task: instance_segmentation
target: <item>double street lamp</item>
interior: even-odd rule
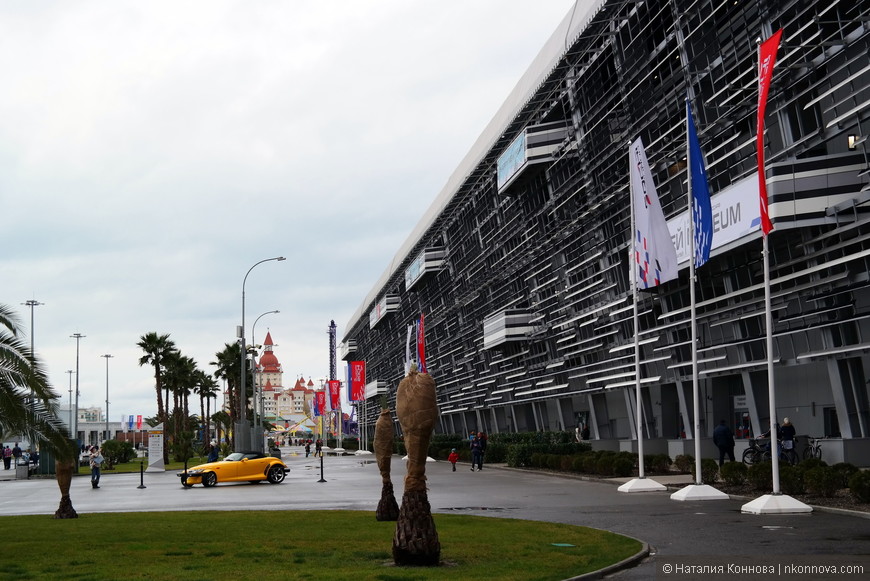
[[[254,384],[253,395],[254,419],[251,433],[252,443],[255,449],[260,452],[265,452],[265,448],[262,435],[263,435],[261,424],[264,413],[264,404],[262,394],[262,385],[257,381],[258,377],[257,367],[258,363],[253,360],[256,355],[256,351],[252,352],[252,364]],[[256,341],[256,324],[264,315],[281,313],[279,310],[273,310],[261,314],[256,318],[252,327],[252,341]],[[257,412],[258,408],[259,403],[259,422]]]
[[[78,444],[78,418],[79,398],[80,394],[79,389],[79,349],[80,339],[87,337],[79,333],[74,333],[71,337],[76,339],[76,369],[75,371],[76,375],[75,406],[75,420],[72,429],[72,437]]]
[[[111,439],[110,435],[109,420],[109,359],[113,357],[111,354],[105,354],[100,356],[106,359],[106,433],[104,442],[107,440]]]
[[[235,423],[235,444],[237,452],[247,450],[250,446],[249,440],[251,431],[247,429],[246,408],[247,403],[246,390],[247,352],[245,338],[245,286],[247,277],[254,268],[260,264],[270,261],[282,261],[286,260],[284,256],[279,256],[259,261],[249,268],[243,280],[242,289],[242,316],[241,325],[237,330],[237,334],[240,341],[240,361],[241,365],[240,374],[240,387],[238,397],[238,411],[239,415]]]

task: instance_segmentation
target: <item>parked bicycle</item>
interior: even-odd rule
[[[750,465],[762,462],[768,462],[772,460],[770,444],[766,439],[753,438],[749,440],[749,447],[744,451],[742,459],[743,463]],[[796,465],[799,460],[797,453],[794,449],[784,450],[781,445],[778,445],[780,462]],[[761,443],[764,439],[765,443]]]
[[[743,463],[749,465],[770,461],[771,457],[769,445],[762,444],[760,439],[756,438],[752,438],[748,440],[749,447],[744,452],[742,458]]]
[[[814,458],[821,459],[822,455],[821,446],[821,440],[824,438],[818,438],[808,437],[808,445],[805,449],[803,453],[803,458],[806,459]]]

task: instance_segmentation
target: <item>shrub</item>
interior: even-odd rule
[[[560,456],[560,462],[559,469],[562,471],[567,472],[571,470],[573,463],[574,456]]]
[[[811,469],[824,466],[827,466],[827,463],[817,458],[811,458],[805,460],[798,464],[801,470],[805,472]]]
[[[613,454],[603,454],[597,460],[595,468],[595,473],[602,476],[611,476],[613,473],[613,464],[616,456]]]
[[[670,472],[671,460],[667,454],[656,454],[645,458],[645,466],[652,472],[660,474],[664,474]]]
[[[781,490],[784,494],[793,495],[805,494],[804,472],[796,467],[789,465],[780,465],[780,482]]]
[[[623,456],[619,456],[614,459],[611,465],[612,471],[615,476],[624,477],[632,475],[635,469],[635,462],[631,459],[627,458]]]
[[[547,454],[546,457],[547,468],[551,470],[559,470],[561,466],[561,460],[562,456],[555,454]]]
[[[596,474],[597,462],[600,455],[594,452],[592,452],[582,455],[582,472],[589,474]]]
[[[835,463],[831,468],[841,477],[841,483],[840,488],[845,488],[849,487],[849,483],[852,476],[856,473],[860,471],[860,469],[850,463]]]
[[[106,469],[112,469],[115,464],[130,462],[135,456],[135,450],[131,442],[112,440],[108,440],[103,443],[101,451],[105,459]]]
[[[820,466],[806,471],[804,475],[804,480],[807,491],[811,494],[827,497],[832,497],[840,487],[840,477],[830,466]]]
[[[674,460],[674,464],[679,472],[684,473],[693,473],[695,462],[694,456],[681,454],[677,456]]]
[[[734,486],[741,486],[747,482],[747,475],[748,469],[746,465],[741,462],[727,462],[719,470],[720,477],[727,485]]]
[[[541,468],[544,464],[543,459],[544,453],[536,452],[530,455],[529,462],[529,467]]]
[[[702,482],[707,483],[712,483],[716,481],[719,473],[719,468],[716,460],[709,458],[703,458],[701,461],[701,470]],[[692,468],[691,472],[694,479],[696,476],[695,464],[692,464]]]
[[[858,471],[849,478],[849,488],[851,493],[859,502],[870,503],[870,471]]]
[[[484,456],[485,461],[491,463],[503,463],[506,461],[507,451],[507,445],[500,443],[495,443],[490,441],[487,446]]]
[[[763,462],[749,466],[747,473],[747,478],[753,489],[761,491],[771,491],[773,486],[772,481],[772,467],[770,462]]]
[[[584,472],[584,462],[587,455],[585,454],[579,454],[572,457],[572,463],[571,470],[574,472]]]

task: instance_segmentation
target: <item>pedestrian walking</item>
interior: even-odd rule
[[[459,458],[459,454],[458,454],[456,449],[454,447],[448,457],[448,461],[452,464],[452,471],[456,472],[456,463],[458,462]]]
[[[104,457],[102,455],[98,446],[94,446],[91,450],[90,455],[91,480],[92,488],[97,489],[101,487],[99,485],[101,473],[101,466],[104,461]]]
[[[3,461],[5,470],[9,470],[11,467],[12,454],[12,450],[10,448],[7,444],[3,450]]]
[[[475,466],[482,466],[482,444],[480,439],[477,435],[473,436],[471,441],[470,446],[472,457],[472,462],[471,471],[475,471]]]
[[[17,466],[21,463],[22,451],[20,447],[18,442],[16,442],[12,450],[12,454],[14,459],[14,465]]]
[[[735,444],[732,432],[723,418],[713,432],[713,441],[719,450],[719,467],[723,466],[726,454],[731,462],[735,462],[734,450]]]

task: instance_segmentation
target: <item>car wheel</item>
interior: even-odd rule
[[[272,484],[279,484],[285,479],[286,473],[283,467],[279,466],[272,466],[269,470],[267,476],[268,481]]]
[[[211,487],[217,484],[218,479],[215,473],[205,473],[202,478],[202,483],[204,487]]]
[[[181,479],[181,485],[185,488],[190,488],[194,485],[188,483],[186,476]]]

